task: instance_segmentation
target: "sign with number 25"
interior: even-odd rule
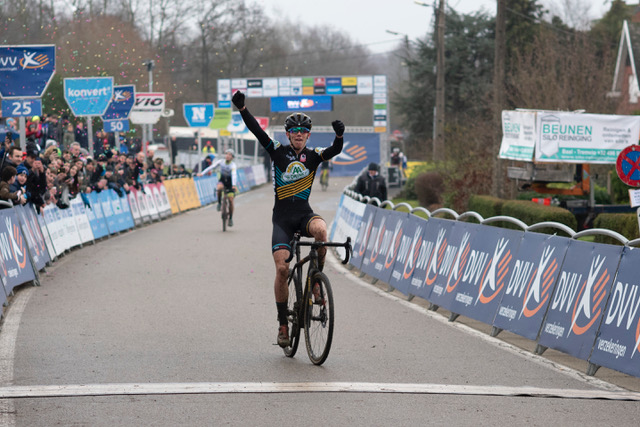
[[[40,116],[42,113],[42,103],[40,99],[14,99],[10,100],[2,100],[2,117],[19,117]]]

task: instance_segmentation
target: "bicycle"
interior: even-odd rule
[[[328,187],[329,177],[329,169],[323,169],[321,172],[320,178],[320,182],[322,190],[322,191],[326,191]]]
[[[223,195],[221,203],[221,210],[222,226],[223,232],[226,231],[228,218],[229,218],[229,202],[228,191],[225,189],[222,190]]]
[[[343,264],[348,263],[352,250],[350,236],[344,243],[330,242],[302,241],[300,232],[296,232],[291,243],[291,253],[286,262],[290,262],[295,256],[296,260],[295,265],[289,270],[288,283],[289,292],[288,303],[288,320],[290,335],[290,345],[283,349],[286,357],[294,357],[300,341],[300,329],[304,330],[307,353],[312,363],[316,365],[322,365],[328,356],[332,341],[334,325],[334,312],[333,295],[329,279],[318,267],[318,249],[322,247],[344,247],[346,252]],[[309,255],[301,259],[300,246],[310,246]],[[303,286],[303,265],[309,262],[304,289]]]

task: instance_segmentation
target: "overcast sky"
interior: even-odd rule
[[[433,7],[415,4],[413,0],[253,0],[262,7],[270,17],[282,17],[311,25],[328,25],[348,32],[354,41],[366,45],[375,52],[391,51],[405,37],[388,34],[387,30],[408,35],[410,40],[424,37],[431,27]],[[541,0],[540,4],[562,16],[567,23],[572,18],[576,19],[587,14],[592,18],[599,17],[609,9],[611,1],[601,0]],[[493,16],[496,12],[496,0],[448,0],[447,5],[459,12],[466,14],[481,11],[487,12]],[[572,17],[564,16],[567,10],[572,10]],[[422,1],[433,6],[434,0]]]

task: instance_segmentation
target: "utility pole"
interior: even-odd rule
[[[506,45],[505,0],[497,0],[496,28],[495,49],[494,62],[493,93],[493,117],[494,127],[493,144],[491,152],[492,156],[493,169],[492,196],[501,198],[504,194],[504,174],[502,161],[498,158],[500,147],[502,132],[502,109],[505,104],[505,79]]]
[[[148,124],[147,132],[146,139],[143,135],[143,149],[146,160],[147,154],[147,143],[153,143],[153,124]],[[149,92],[153,92],[153,69],[155,65],[154,60],[150,59],[144,63],[147,67],[149,78]]]
[[[433,161],[444,161],[445,157],[444,148],[444,132],[445,110],[445,80],[444,82],[445,70],[444,53],[445,47],[444,43],[445,29],[445,0],[440,0],[437,16],[437,58],[436,81],[435,133],[435,137],[433,143]]]

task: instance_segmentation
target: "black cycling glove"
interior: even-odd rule
[[[336,120],[332,122],[332,126],[337,136],[340,137],[344,134],[345,126],[342,121],[338,120]]]
[[[236,91],[233,96],[232,99],[233,104],[235,105],[238,110],[242,109],[245,105],[245,94],[240,91]]]

